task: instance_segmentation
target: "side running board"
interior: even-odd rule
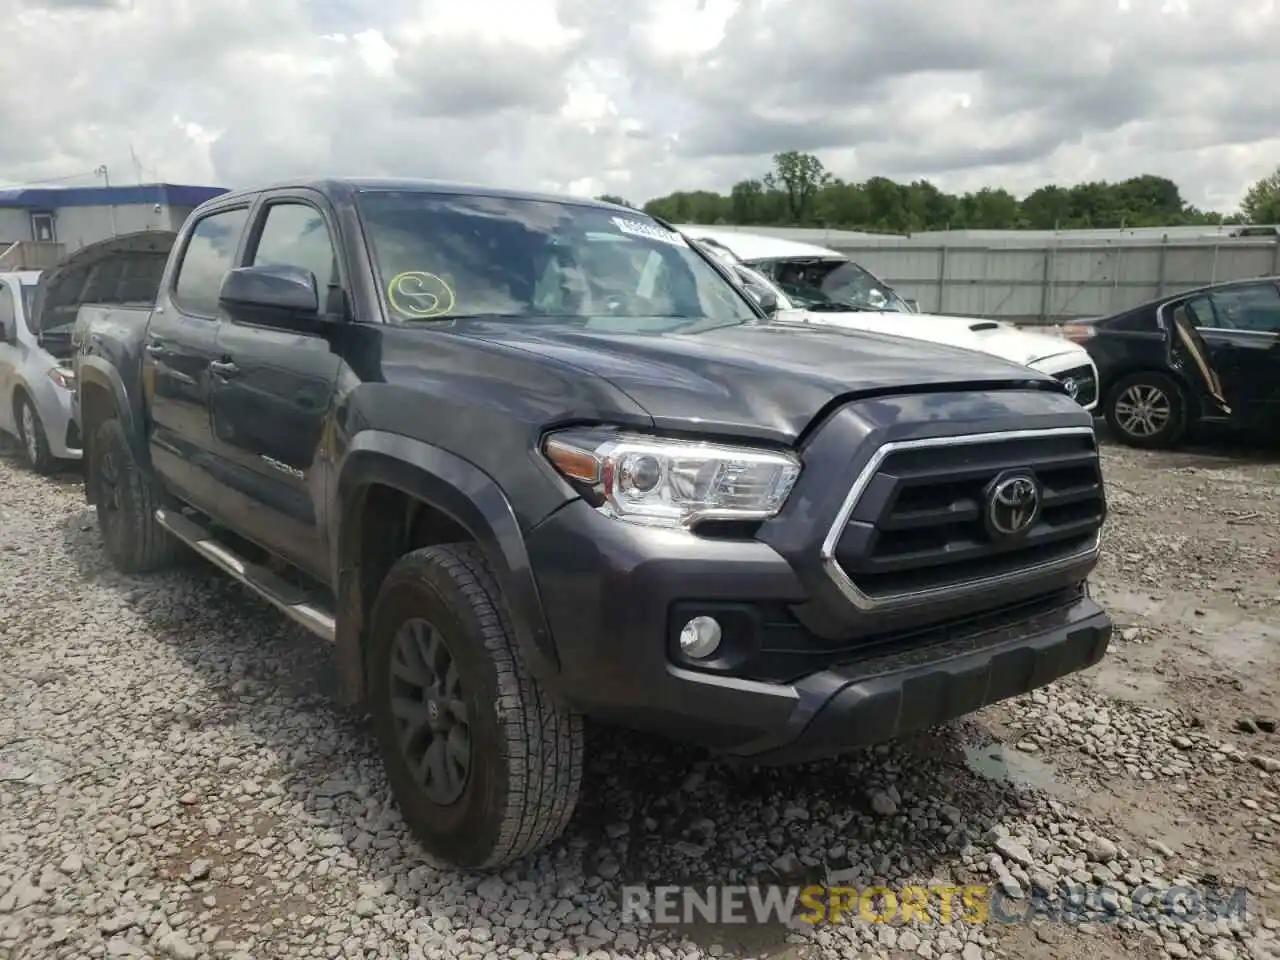
[[[155,516],[158,523],[168,532],[278,608],[292,619],[323,639],[332,642],[335,636],[335,621],[333,616],[315,596],[287,582],[269,569],[245,559],[218,542],[214,534],[190,518],[164,509],[158,509]]]

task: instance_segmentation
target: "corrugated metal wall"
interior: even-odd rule
[[[903,296],[917,300],[922,312],[1005,318],[1025,322],[1054,323],[1073,318],[1109,314],[1165,294],[1221,281],[1280,274],[1280,244],[1273,240],[1226,240],[1216,241],[1173,241],[1162,243],[1036,245],[1023,247],[972,245],[941,246],[910,241],[893,244],[842,244],[832,246],[894,286]]]
[[[1009,319],[1021,323],[1058,323],[1075,318],[1106,315],[1160,296],[1221,281],[1280,274],[1280,237],[1233,238],[1214,227],[1173,227],[1107,231],[970,231],[907,237],[832,230],[779,227],[715,227],[808,243],[837,250],[882,278],[906,297],[917,301],[922,312]]]
[[[1030,244],[1023,246],[972,244],[939,245],[936,241],[912,240],[865,242],[834,241],[829,245],[884,279],[905,297],[917,300],[922,312],[1009,319],[1027,323],[1055,323],[1074,318],[1106,315],[1166,294],[1221,281],[1280,274],[1280,244],[1274,239],[1221,239],[1160,242]]]

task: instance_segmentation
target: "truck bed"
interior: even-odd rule
[[[84,332],[91,325],[101,333],[116,330],[135,329],[146,324],[153,309],[154,303],[139,303],[137,304],[86,304],[81,306],[77,313],[70,339],[72,353],[78,351]]]

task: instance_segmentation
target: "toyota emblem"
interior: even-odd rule
[[[1040,485],[1035,476],[1027,471],[1008,471],[996,477],[988,487],[986,495],[985,524],[989,532],[997,538],[1006,539],[1020,537],[1029,531],[1039,518],[1042,504]]]

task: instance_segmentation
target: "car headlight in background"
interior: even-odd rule
[[[54,367],[48,371],[48,377],[58,386],[63,389],[70,391],[74,391],[76,382],[75,374],[72,370],[62,367]]]
[[[618,519],[652,526],[687,527],[704,520],[765,520],[778,514],[800,474],[801,464],[793,453],[584,429],[571,429],[548,435],[542,447],[552,466],[598,508]]]

